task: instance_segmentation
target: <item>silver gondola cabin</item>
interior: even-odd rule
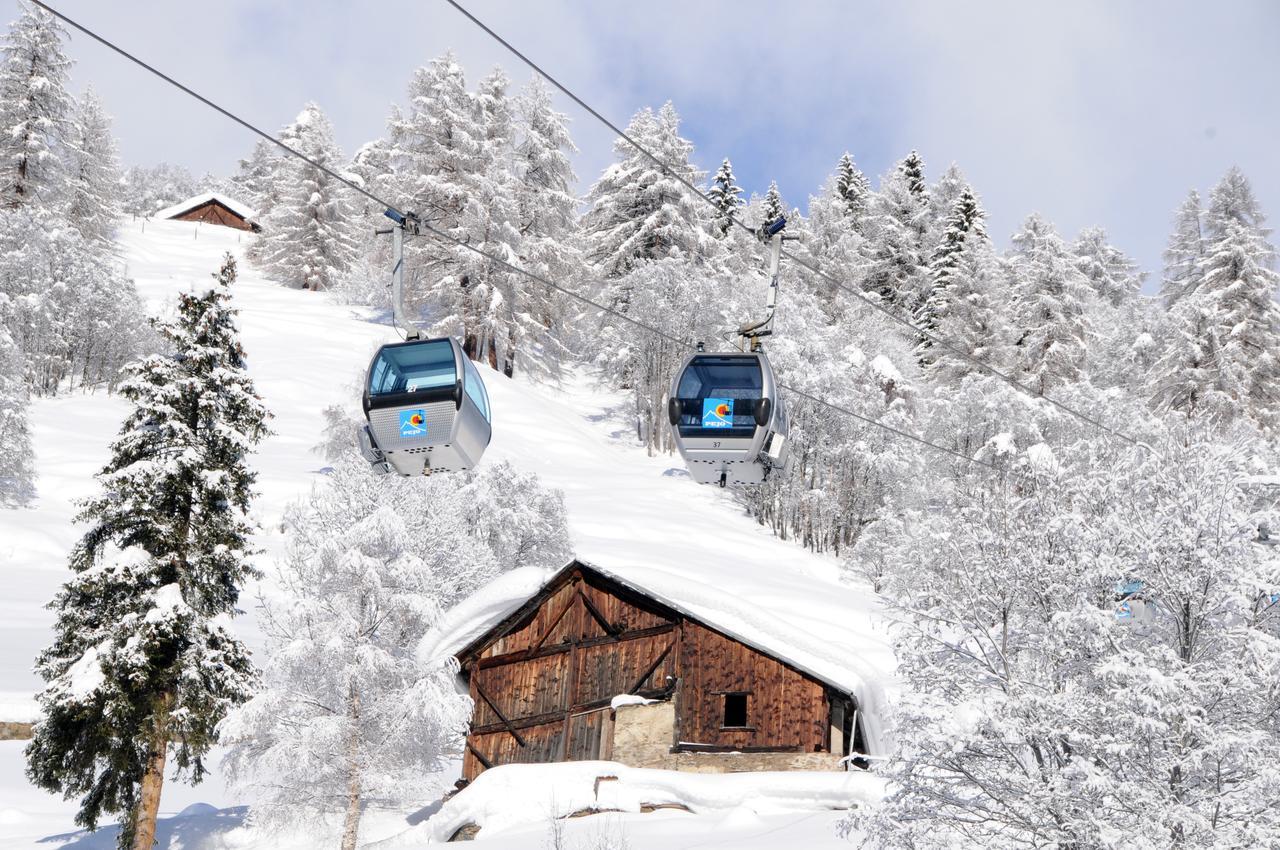
[[[696,353],[687,358],[670,387],[668,413],[676,444],[693,479],[702,484],[761,484],[774,469],[783,470],[788,462],[787,417],[768,358],[760,351],[754,352]]]
[[[476,467],[491,439],[490,403],[480,375],[455,339],[416,339],[382,346],[371,361],[362,404],[368,423],[359,432],[360,451],[379,473],[395,472],[404,476],[460,471]]]

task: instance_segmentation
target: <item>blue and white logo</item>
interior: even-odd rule
[[[425,410],[418,409],[416,410],[400,411],[399,420],[400,438],[427,437],[427,428]]]
[[[734,400],[730,398],[706,398],[703,405],[702,428],[728,428],[732,427],[733,408]]]

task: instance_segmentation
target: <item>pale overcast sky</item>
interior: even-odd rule
[[[913,147],[923,153],[931,181],[954,160],[984,198],[991,231],[1002,245],[1027,212],[1041,211],[1070,239],[1081,227],[1097,223],[1156,277],[1172,213],[1191,187],[1205,191],[1233,163],[1245,169],[1270,216],[1280,216],[1280,2],[790,2],[651,0],[647,2],[470,0],[468,7],[621,126],[640,107],[674,100],[704,170],[729,156],[744,186],[759,193],[775,178],[789,204],[804,206],[846,148],[873,179]],[[453,47],[473,82],[499,62],[518,84],[529,78],[525,69],[442,0],[393,3],[352,0],[230,0],[202,4],[167,0],[54,0],[60,9],[250,119],[276,130],[311,99],[330,114],[346,153],[382,133],[389,105],[401,99],[412,68]],[[72,36],[74,87],[92,82],[114,116],[123,158],[127,164],[180,163],[197,172],[229,173],[254,142],[247,133],[77,34]],[[575,162],[583,192],[611,157],[611,136],[587,115],[563,100],[581,153]]]

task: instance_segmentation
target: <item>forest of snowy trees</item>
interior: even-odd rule
[[[886,804],[847,822],[874,847],[1263,846],[1280,828],[1280,569],[1274,556],[1276,441],[1280,418],[1280,312],[1272,235],[1246,175],[1234,168],[1175,209],[1158,290],[1099,226],[1068,236],[1034,212],[1007,239],[988,231],[980,192],[955,164],[934,173],[916,150],[874,180],[838,150],[827,182],[803,202],[776,186],[747,198],[723,152],[705,152],[715,172],[702,171],[673,104],[638,110],[626,128],[663,166],[619,139],[612,165],[580,186],[568,120],[538,79],[517,88],[499,67],[472,86],[449,53],[415,70],[381,137],[344,153],[321,106],[308,102],[279,138],[459,240],[677,338],[720,344],[722,333],[759,314],[766,284],[756,228],[785,215],[797,261],[783,264],[781,307],[767,353],[784,384],[956,453],[939,454],[801,398],[790,399],[792,466],[735,498],[775,535],[840,558],[850,580],[867,580],[891,609],[904,688],[894,719],[899,753],[881,767],[894,782]],[[330,480],[288,515],[289,551],[262,602],[268,646],[255,671],[223,622],[249,577],[251,449],[268,427],[243,365],[227,294],[236,274],[224,265],[207,296],[187,296],[177,319],[153,329],[117,255],[116,226],[203,190],[224,191],[256,209],[264,231],[247,249],[249,261],[279,283],[384,309],[390,245],[373,235],[384,211],[323,172],[260,141],[225,181],[166,164],[120,170],[106,108],[91,91],[72,97],[62,29],[49,16],[26,8],[5,37],[0,82],[0,294],[0,504],[29,501],[37,484],[26,413],[32,397],[118,388],[134,407],[84,515],[92,529],[72,557],[73,577],[56,601],[58,640],[41,658],[46,718],[28,755],[35,782],[85,799],[81,822],[124,811],[123,847],[142,833],[168,741],[198,780],[203,754],[221,734],[236,781],[276,801],[267,811],[283,822],[320,814],[354,848],[364,804],[414,793],[414,782],[447,749],[466,713],[443,670],[423,668],[411,648],[444,608],[515,565],[557,566],[569,557],[563,501],[531,476],[500,463],[449,482],[377,482],[353,456],[341,410],[325,445]],[[423,235],[407,244],[409,306],[432,333],[456,335],[470,357],[510,377],[552,382],[568,367],[585,367],[627,399],[626,417],[650,454],[673,452],[664,412],[669,380],[685,351],[464,249]],[[213,446],[217,462],[199,469],[150,462],[185,445]],[[203,421],[195,397],[168,398],[166,382],[233,400]],[[202,537],[188,520],[216,501],[224,515]],[[150,496],[161,490],[186,513],[178,526]],[[154,675],[140,697],[126,686],[146,664]]]

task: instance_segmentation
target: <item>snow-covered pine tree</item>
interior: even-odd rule
[[[328,174],[297,157],[280,157],[273,180],[279,193],[278,200],[264,219],[260,250],[262,267],[273,277],[291,286],[313,290],[328,290],[347,272],[356,258],[358,249],[353,234],[355,212],[348,188]],[[345,158],[336,144],[331,123],[317,104],[308,103],[292,124],[291,146],[313,161],[335,171],[345,166]]]
[[[965,312],[969,306],[955,303],[973,295],[973,282],[965,273],[965,251],[972,253],[981,250],[987,238],[984,223],[985,214],[971,190],[966,187],[955,201],[946,222],[946,228],[927,269],[930,280],[928,292],[915,315],[917,325],[931,332],[939,333],[941,324],[955,324],[947,320],[954,311]],[[917,344],[915,354],[922,367],[928,370],[936,361],[934,340],[922,335]]]
[[[1014,367],[1031,387],[1041,393],[1085,378],[1086,348],[1089,326],[1086,304],[1090,294],[1089,284],[1052,225],[1036,213],[1025,220],[1021,230],[1012,237],[1013,247],[1008,257],[1007,274],[1009,279]]]
[[[870,193],[870,184],[866,177],[857,167],[851,154],[846,151],[841,157],[838,163],[835,178],[835,193],[843,203],[843,211],[855,229],[866,212]]]
[[[272,210],[278,197],[275,175],[280,153],[278,148],[265,140],[259,140],[254,146],[249,156],[239,160],[236,174],[231,179],[234,197],[252,208],[261,221]]]
[[[0,314],[0,506],[9,507],[26,503],[34,494],[34,460],[27,418],[28,395],[24,380],[25,367],[21,351],[16,346],[5,325],[4,316]],[[0,295],[0,307],[4,302],[4,296]]]
[[[111,120],[91,86],[77,102],[67,146],[70,198],[66,216],[84,239],[106,247],[111,245],[121,214],[120,191],[120,171],[115,142],[111,130]]]
[[[328,481],[287,514],[288,553],[278,572],[278,591],[261,599],[262,623],[268,639],[260,691],[226,719],[219,732],[231,746],[226,763],[235,784],[254,791],[251,821],[270,830],[321,820],[340,836],[342,850],[356,849],[364,807],[423,799],[443,789],[429,787],[428,778],[456,748],[464,733],[470,703],[453,685],[454,668],[445,663],[419,663],[414,650],[441,613],[440,585],[413,548],[413,538],[402,517],[387,504],[391,489],[349,453],[335,464]]]
[[[787,208],[782,199],[776,181],[771,181],[768,189],[761,203],[759,211],[759,219],[757,226],[763,228],[777,221],[786,215]]]
[[[1233,167],[1214,189],[1205,219],[1203,259],[1197,264],[1198,283],[1179,292],[1169,316],[1170,346],[1152,371],[1152,400],[1158,409],[1175,409],[1189,416],[1203,415],[1221,424],[1245,418],[1268,430],[1280,425],[1280,309],[1275,300],[1280,284],[1280,276],[1274,269],[1274,250],[1268,241],[1264,217],[1247,178]]]
[[[1196,292],[1202,278],[1201,265],[1204,259],[1203,211],[1199,194],[1193,189],[1175,214],[1175,225],[1164,254],[1165,264],[1160,293],[1166,308],[1171,309],[1181,297]]]
[[[862,290],[878,295],[886,305],[905,311],[914,311],[923,297],[927,284],[925,242],[930,227],[928,209],[922,189],[923,181],[918,158],[909,156],[882,178],[879,191],[873,195],[862,232],[866,240],[860,245],[859,278]]]
[[[573,190],[576,179],[569,156],[577,150],[569,133],[567,117],[554,109],[548,85],[535,75],[515,99],[516,144],[514,154],[515,193],[520,237],[520,262],[525,269],[571,287],[581,277],[583,261],[574,239],[578,200]],[[523,306],[517,313],[523,344],[513,344],[513,368],[538,369],[554,374],[561,362],[569,356],[571,343],[567,321],[570,309],[564,298],[540,285],[521,280]],[[529,357],[527,346],[535,346],[539,356]]]
[[[91,526],[70,557],[73,575],[51,604],[57,614],[54,643],[41,654],[36,668],[48,684],[39,696],[43,716],[26,751],[29,778],[41,788],[82,799],[76,822],[93,829],[105,813],[125,813],[119,847],[150,850],[169,752],[178,771],[197,783],[205,774],[204,758],[228,709],[248,698],[255,678],[247,651],[227,627],[244,582],[252,576],[249,507],[255,475],[247,465],[247,455],[266,434],[268,415],[248,376],[229,299],[236,266],[229,254],[211,289],[198,294],[180,294],[176,319],[158,326],[172,351],[137,362],[119,392],[134,404],[99,478],[103,492],[83,502],[81,518]]]
[[[6,206],[13,207],[34,203],[48,209],[65,200],[67,193],[67,176],[64,162],[65,144],[70,134],[69,121],[74,103],[65,86],[71,62],[63,51],[64,30],[55,17],[45,11],[20,2],[21,15],[11,25],[0,53],[0,127],[6,128],[0,136],[0,198]]]
[[[168,163],[161,163],[151,167],[132,166],[126,170],[122,179],[123,201],[123,212],[129,215],[149,217],[158,211],[178,203],[194,195],[197,190],[196,180],[186,168]]]
[[[896,168],[906,185],[907,189],[914,195],[919,203],[924,204],[928,199],[928,189],[924,174],[924,161],[917,151],[913,149],[904,159],[899,162]]]
[[[1088,281],[1095,295],[1105,303],[1114,308],[1120,308],[1137,296],[1141,288],[1143,276],[1138,269],[1138,265],[1110,243],[1104,229],[1100,227],[1090,227],[1082,230],[1070,249],[1077,259],[1077,266]]]
[[[478,168],[471,178],[472,189],[462,224],[471,235],[470,243],[486,253],[510,259],[519,257],[521,239],[513,158],[513,110],[507,91],[510,82],[502,68],[496,68],[480,82],[474,96],[480,145]],[[471,251],[461,264],[463,349],[474,360],[485,362],[508,375],[514,374],[516,353],[528,324],[521,321],[523,278]]]
[[[464,72],[451,51],[415,70],[409,85],[407,113],[395,108],[389,120],[388,156],[393,174],[389,180],[390,200],[402,209],[413,211],[431,220],[432,226],[464,241],[474,238],[467,226],[468,204],[473,201],[476,176],[484,169],[484,138],[475,97],[467,91]],[[406,298],[412,308],[427,308],[441,331],[462,336],[469,330],[464,327],[464,306],[469,297],[470,282],[465,273],[475,255],[464,248],[435,239],[410,240],[406,245],[406,263],[413,279],[406,282]]]
[[[745,203],[741,197],[743,190],[736,182],[729,159],[725,158],[715,174],[707,194],[716,204],[711,223],[711,234],[719,239],[723,239],[729,232],[739,210]]]
[[[605,170],[586,196],[592,206],[580,223],[588,259],[600,274],[609,279],[621,278],[643,261],[673,257],[696,258],[707,250],[703,205],[680,183],[621,138],[613,145],[617,162]],[[648,107],[634,114],[626,132],[654,154],[671,170],[695,185],[702,176],[690,160],[693,144],[679,136],[679,117],[670,101],[656,115]],[[630,289],[624,285],[611,294],[615,303],[626,306]]]

